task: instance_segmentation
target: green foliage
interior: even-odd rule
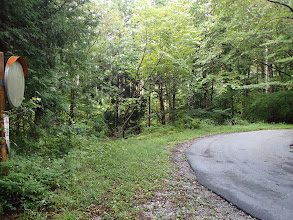
[[[168,178],[169,148],[179,141],[210,133],[227,132],[269,128],[274,126],[263,124],[248,124],[244,118],[254,121],[293,123],[292,76],[293,72],[292,47],[293,26],[287,17],[292,16],[287,8],[264,1],[203,0],[193,1],[184,0],[160,1],[131,1],[117,0],[108,2],[85,0],[80,1],[70,0],[37,0],[17,1],[1,0],[0,5],[0,49],[6,56],[19,55],[26,59],[29,69],[26,81],[25,101],[20,108],[14,109],[7,103],[11,124],[10,134],[12,145],[12,153],[8,162],[2,165],[9,166],[9,173],[0,176],[0,213],[5,209],[27,209],[31,216],[40,217],[39,209],[50,207],[54,210],[61,210],[56,219],[88,218],[87,213],[79,214],[78,209],[84,210],[89,207],[95,207],[103,218],[124,219],[129,216],[139,217],[139,210],[135,208],[139,201],[150,198],[160,184],[160,180]],[[113,141],[105,140],[107,136],[118,138],[127,136],[132,138]],[[262,94],[267,90],[273,93]],[[46,217],[53,217],[47,212]]]
[[[85,71],[85,67],[86,52],[89,48],[91,44],[89,37],[94,37],[91,27],[98,23],[95,11],[91,11],[92,3],[87,0],[77,1],[72,0],[66,1],[56,1],[30,0],[24,3],[23,1],[9,1],[3,0],[0,4],[1,11],[0,20],[0,51],[4,52],[6,61],[9,56],[13,55],[21,56],[26,60],[29,70],[26,79],[26,84],[25,99],[22,108],[15,110],[9,105],[6,106],[12,111],[11,120],[14,123],[10,130],[11,138],[18,146],[36,150],[40,146],[46,146],[46,136],[48,136],[48,140],[56,139],[57,142],[61,138],[56,138],[59,133],[66,133],[63,130],[68,119],[68,98],[72,89],[77,86],[76,82],[77,72],[82,76]],[[60,143],[56,152],[62,148]],[[60,152],[66,152],[63,148]],[[64,147],[68,142],[63,143]],[[82,81],[85,77],[80,77]],[[43,140],[39,139],[44,136]],[[34,96],[34,100],[30,99]]]
[[[148,200],[165,184],[173,178],[170,168],[170,152],[175,144],[182,141],[213,133],[234,132],[263,129],[286,128],[293,127],[283,124],[270,125],[266,124],[252,124],[229,126],[216,126],[202,123],[199,129],[180,129],[170,126],[151,128],[139,135],[125,140],[107,141],[99,142],[95,137],[87,138],[83,136],[76,136],[73,140],[75,148],[70,150],[62,159],[53,159],[49,157],[33,155],[29,156],[19,156],[12,153],[10,160],[4,165],[9,167],[9,172],[5,175],[1,174],[0,179],[1,186],[0,191],[0,206],[1,212],[6,209],[26,210],[22,215],[23,219],[32,218],[52,218],[56,219],[71,218],[90,218],[92,213],[103,218],[125,218],[130,215],[138,219],[142,211],[138,205]],[[50,214],[46,211],[50,207]]]
[[[210,120],[209,124],[215,124],[220,125],[224,123],[227,120],[231,118],[231,109],[227,109],[221,110],[223,109],[217,109],[212,108],[208,109],[199,109],[193,110],[188,113],[190,115],[194,118],[199,118],[197,119],[204,120],[208,119]]]
[[[220,0],[218,1],[202,1],[194,3],[193,8],[194,16],[197,20],[196,24],[202,31],[200,35],[202,39],[198,49],[195,54],[194,67],[194,78],[197,83],[192,82],[191,93],[192,99],[197,99],[196,106],[202,108],[210,106],[223,109],[230,108],[233,116],[243,112],[243,108],[245,104],[245,98],[252,89],[261,88],[272,89],[276,92],[285,88],[291,89],[292,86],[290,82],[292,73],[292,53],[290,52],[292,47],[292,24],[287,17],[293,17],[288,8],[275,5],[265,1],[244,1]],[[240,88],[243,89],[241,93],[234,91]],[[196,89],[193,94],[192,89]],[[221,91],[220,95],[216,94]]]
[[[246,109],[245,114],[248,119],[252,121],[262,121],[272,123],[272,122],[277,123],[284,123],[282,122],[293,124],[293,117],[292,113],[293,109],[293,91],[282,91],[280,92],[264,94],[256,98],[251,100]]]
[[[1,164],[1,169],[4,165],[10,170],[6,173],[1,173],[0,178],[0,182],[1,186],[0,191],[0,214],[7,208],[14,210],[19,208],[24,209],[36,209],[50,204],[49,192],[58,188],[62,188],[67,186],[66,179],[74,173],[70,166],[62,159],[51,159],[48,157],[42,157],[35,155],[31,156],[13,156],[8,162]]]
[[[179,117],[176,121],[175,126],[180,129],[196,129],[200,128],[200,121],[196,119],[191,117],[192,116],[186,115],[184,114],[183,116]]]

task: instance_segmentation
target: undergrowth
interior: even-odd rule
[[[76,136],[72,141],[75,147],[62,157],[55,157],[35,154],[31,155],[17,155],[12,151],[9,161],[2,165],[8,167],[9,172],[0,174],[0,211],[2,215],[8,210],[22,210],[16,216],[20,219],[45,219],[53,217],[55,219],[87,219],[91,217],[100,217],[104,219],[115,219],[138,218],[143,211],[136,206],[151,198],[154,193],[162,188],[162,179],[169,180],[173,178],[170,171],[170,152],[175,145],[186,140],[217,133],[224,133],[268,129],[292,128],[292,125],[280,124],[249,124],[230,126],[215,126],[202,123],[198,129],[182,129],[169,126],[163,127],[152,127],[145,130],[142,134],[126,139],[100,141],[93,137]]]

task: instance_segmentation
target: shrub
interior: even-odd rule
[[[271,123],[273,122],[278,123],[286,122],[284,123],[293,123],[293,116],[292,112],[293,108],[293,91],[281,91],[279,92],[264,94],[249,102],[245,110],[245,117],[249,120],[254,122],[257,121],[261,121]]]
[[[48,196],[48,192],[57,188],[64,187],[66,184],[65,180],[68,179],[68,175],[72,175],[69,167],[63,159],[57,159],[53,160],[35,155],[31,157],[15,156],[7,162],[0,164],[8,168],[9,172],[0,174],[0,215],[4,210],[5,208],[14,209],[20,207],[24,209],[28,208],[33,209],[40,207],[49,203]]]
[[[200,123],[199,120],[196,119],[191,117],[191,116],[184,114],[182,115],[180,116],[182,117],[178,117],[178,118],[175,122],[175,127],[179,128],[180,129],[196,129],[200,127]]]
[[[242,117],[237,117],[237,116],[230,119],[227,119],[224,124],[227,125],[247,125],[250,123],[246,120],[241,118]]]
[[[213,124],[223,124],[226,120],[231,118],[231,116],[230,109],[223,109],[225,110],[219,109],[196,109],[192,111],[190,111],[189,115],[190,115],[194,118],[200,118],[198,119],[204,120],[209,119],[215,123]]]

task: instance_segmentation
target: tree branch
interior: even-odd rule
[[[270,65],[266,63],[256,59],[250,58],[248,56],[249,59],[258,63],[262,64],[266,66],[268,66]],[[279,72],[291,77],[291,75],[289,75],[289,74],[285,72],[280,70],[280,69],[276,67],[276,64],[275,67],[271,67],[274,69],[278,71]]]
[[[241,40],[241,44],[242,44],[247,41],[254,37],[258,32],[258,31],[269,23],[275,20],[280,19],[292,19],[293,21],[293,17],[277,17],[279,18],[274,18],[264,24],[258,29],[257,28],[256,32],[246,39],[242,41]]]
[[[150,76],[153,74],[156,69],[158,65],[161,61],[161,60],[164,55],[163,53],[162,53],[159,59],[151,73]]]
[[[92,44],[88,49],[87,51],[87,55],[88,55],[91,48],[96,44],[97,40],[96,38],[95,40]]]
[[[240,54],[240,56],[244,56],[248,59],[252,61],[254,61],[258,63],[262,64],[266,66],[268,66],[270,65],[266,63],[255,58],[252,58],[247,55],[248,54],[244,54],[239,50],[238,49],[238,48],[233,46],[231,43],[227,43],[229,44],[222,44],[224,45],[228,45],[232,47],[234,49],[235,49],[236,52]],[[282,71],[276,67],[271,67],[274,69],[278,71],[279,72],[291,77],[291,75],[283,71]]]
[[[125,121],[122,126],[124,129],[125,127],[133,115],[136,111],[137,109],[135,105],[131,114],[129,116]]]
[[[146,29],[146,35],[145,44],[145,48],[144,49],[142,58],[137,69],[136,75],[138,78],[138,74],[141,66],[145,57],[147,47],[148,41],[148,34]]]
[[[148,78],[147,77],[146,82],[150,79],[151,76],[154,72],[161,61],[161,60],[163,56],[163,55],[162,53],[158,61],[154,67]],[[140,89],[135,91],[135,93],[134,98],[138,98],[140,93],[143,89],[147,89],[144,84]]]
[[[286,4],[281,2],[270,0],[266,0],[272,3],[280,4],[281,5],[287,7],[292,11],[290,12],[293,12],[293,8]]]

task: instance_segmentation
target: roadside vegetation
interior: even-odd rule
[[[215,0],[113,0],[109,1],[89,0],[30,0],[22,1],[0,0],[0,51],[4,53],[6,62],[9,56],[20,56],[25,59],[29,70],[25,80],[25,96],[21,107],[15,109],[6,101],[6,113],[10,118],[10,133],[11,151],[8,162],[0,162],[1,167],[8,167],[9,171],[0,173],[0,214],[6,219],[15,216],[21,219],[81,219],[98,218],[110,219],[143,218],[148,209],[156,208],[143,205],[170,184],[177,174],[172,171],[173,161],[171,157],[175,145],[194,138],[217,133],[265,129],[292,128],[293,120],[293,79],[293,20],[292,0],[273,1],[267,0],[254,1]],[[198,204],[214,207],[199,199]],[[183,200],[173,196],[179,206]],[[197,206],[190,205],[190,210]]]
[[[15,212],[6,212],[10,218],[14,217],[20,219],[88,219],[92,218],[115,219],[140,218],[146,211],[153,211],[154,207],[149,208],[142,206],[154,197],[155,193],[172,186],[172,181],[178,177],[172,172],[174,168],[170,156],[175,145],[196,138],[212,134],[267,129],[284,129],[293,127],[285,124],[246,124],[242,125],[228,126],[201,125],[196,129],[180,129],[170,126],[153,128],[145,131],[141,134],[127,139],[99,141],[93,137],[76,136],[73,141],[74,147],[61,157],[54,157],[44,154],[40,157],[37,153],[23,154],[16,154],[13,150],[10,161],[2,165],[9,167],[9,172],[0,179],[1,187],[0,200],[1,210],[19,210]],[[193,210],[193,216],[197,216],[195,207],[188,207]],[[178,197],[178,207],[182,206],[181,202],[182,198]],[[198,203],[207,203],[199,200]],[[178,187],[178,191],[183,190]],[[160,213],[156,213],[158,218]]]

